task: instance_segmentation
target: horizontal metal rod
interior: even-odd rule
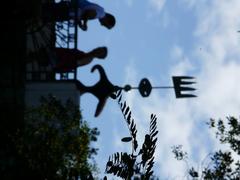
[[[159,86],[155,87],[152,87],[152,89],[171,89],[175,87],[172,86]],[[131,87],[131,89],[139,89],[139,87]]]
[[[172,86],[159,86],[155,87],[151,87],[154,89],[171,89],[175,87]]]

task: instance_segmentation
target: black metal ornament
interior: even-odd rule
[[[188,98],[197,97],[196,95],[187,93],[190,91],[194,91],[197,89],[190,87],[186,86],[189,85],[194,84],[197,82],[189,81],[190,80],[194,79],[194,77],[186,76],[173,76],[172,78],[173,82],[173,86],[163,86],[153,87],[150,82],[147,78],[143,78],[140,82],[138,86],[139,87],[132,87],[129,85],[124,86],[122,89],[126,91],[126,92],[131,90],[134,89],[138,89],[142,97],[148,97],[151,93],[153,88],[154,89],[174,89],[176,98]]]
[[[144,97],[148,97],[150,94],[152,90],[152,87],[150,81],[146,78],[145,78],[141,80],[139,84],[139,91],[143,98]]]
[[[131,90],[138,89],[142,97],[148,97],[151,93],[153,88],[154,89],[174,89],[176,97],[177,98],[188,98],[197,97],[196,95],[188,93],[190,92],[188,91],[193,91],[197,89],[190,87],[187,86],[193,84],[197,82],[192,81],[190,81],[194,79],[194,77],[186,76],[173,76],[172,78],[173,82],[173,86],[163,86],[153,87],[150,82],[147,78],[143,78],[140,82],[138,86],[139,87],[133,87],[130,85],[126,85],[123,87],[121,87],[114,85],[109,81],[107,76],[102,66],[98,65],[96,65],[92,67],[91,72],[98,70],[98,71],[100,75],[100,80],[93,86],[86,86],[82,84],[79,80],[76,80],[76,84],[78,89],[79,89],[81,95],[85,93],[90,93],[94,95],[98,100],[98,104],[95,113],[95,117],[99,116],[103,109],[108,98],[110,97],[114,99],[116,98],[115,96],[115,92],[119,90],[123,90],[127,92]]]
[[[95,113],[95,117],[99,116],[103,109],[107,100],[109,97],[113,97],[113,93],[119,89],[120,89],[119,87],[112,84],[108,79],[104,70],[102,66],[98,65],[96,65],[92,67],[91,72],[93,72],[97,69],[100,75],[100,80],[93,86],[86,86],[82,84],[78,79],[76,82],[77,87],[79,90],[81,95],[85,93],[90,93],[94,95],[98,100],[98,104]]]
[[[195,95],[186,93],[189,91],[195,91],[196,89],[191,87],[187,87],[187,85],[195,84],[197,82],[189,81],[187,80],[193,80],[194,78],[195,77],[185,76],[173,76],[172,78],[174,86],[174,87],[176,98],[189,98],[198,97]]]

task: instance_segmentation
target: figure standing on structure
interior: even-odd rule
[[[58,3],[45,3],[43,4],[42,13],[42,17],[44,21],[67,21],[71,19],[75,19],[82,30],[86,31],[88,27],[86,23],[90,20],[98,19],[101,25],[107,28],[108,29],[110,29],[114,27],[116,22],[115,18],[112,14],[105,12],[104,8],[100,6],[97,4],[90,2],[86,0],[76,0],[76,3],[68,1],[62,1]]]

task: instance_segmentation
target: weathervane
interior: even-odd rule
[[[172,78],[173,82],[173,86],[162,86],[152,87],[151,83],[150,82],[147,78],[143,78],[140,82],[138,87],[132,87],[129,85],[127,85],[120,89],[122,89],[126,91],[126,92],[131,90],[138,89],[142,97],[148,97],[153,89],[174,89],[176,97],[177,98],[187,98],[196,97],[196,95],[186,93],[182,93],[188,91],[193,91],[197,89],[190,87],[185,86],[188,85],[194,84],[197,82],[187,81],[194,79],[194,77],[186,76],[173,76]]]
[[[162,86],[152,87],[151,83],[150,82],[147,78],[143,78],[140,82],[138,86],[139,87],[133,87],[130,85],[126,85],[123,87],[118,86],[114,85],[109,81],[105,72],[102,66],[98,65],[96,65],[92,67],[91,72],[98,70],[100,75],[100,80],[93,86],[87,86],[83,85],[80,81],[76,80],[77,87],[80,91],[81,95],[85,93],[90,93],[97,97],[98,101],[99,101],[96,109],[95,116],[95,117],[99,116],[99,115],[103,109],[106,102],[109,97],[110,97],[114,99],[117,97],[113,94],[119,90],[123,90],[127,92],[131,90],[139,90],[140,93],[142,97],[148,97],[151,93],[152,89],[174,89],[176,97],[177,98],[190,98],[197,97],[196,95],[189,93],[189,91],[193,91],[197,89],[190,87],[187,86],[190,85],[197,83],[193,81],[195,77],[187,76],[173,76],[172,78],[173,82],[173,86]]]

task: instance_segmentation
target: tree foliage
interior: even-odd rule
[[[122,152],[117,152],[110,156],[108,161],[106,165],[106,173],[114,175],[123,179],[132,179],[130,178],[147,180],[153,178],[153,170],[152,170],[154,163],[154,154],[156,146],[157,139],[156,135],[158,134],[156,123],[157,125],[157,120],[156,116],[152,114],[150,118],[150,122],[149,133],[145,135],[145,138],[141,148],[139,150],[138,148],[137,133],[137,129],[136,124],[131,114],[132,114],[129,106],[127,106],[126,102],[122,100],[121,90],[120,92],[119,90],[116,96],[126,123],[129,129],[130,137],[126,137],[122,138],[122,142],[132,142],[132,153]],[[107,177],[103,178],[107,180]]]
[[[41,98],[41,105],[38,107],[27,108],[25,115],[25,127],[21,130],[20,130],[12,137],[18,151],[18,155],[25,161],[24,166],[21,167],[22,171],[27,173],[23,176],[35,179],[47,179],[51,180],[72,179],[76,179],[80,177],[83,179],[90,179],[92,171],[96,170],[95,164],[89,161],[97,153],[97,149],[90,147],[90,143],[97,140],[97,136],[99,135],[97,128],[91,129],[86,122],[80,121],[82,118],[78,107],[73,102],[69,100],[64,104],[63,104],[53,96],[49,96],[48,98]]]
[[[211,161],[204,167],[200,170],[197,170],[193,167],[188,170],[189,178],[199,180],[197,179],[218,180],[239,180],[240,178],[240,125],[240,121],[234,117],[227,117],[227,123],[221,119],[217,120],[211,119],[208,123],[209,127],[215,131],[216,137],[220,142],[222,144],[227,144],[230,148],[227,150],[219,150],[209,155]],[[180,146],[174,146],[173,151],[177,160],[186,160],[187,154],[183,152],[181,148],[176,148]],[[233,153],[235,153],[238,159],[233,157]]]

